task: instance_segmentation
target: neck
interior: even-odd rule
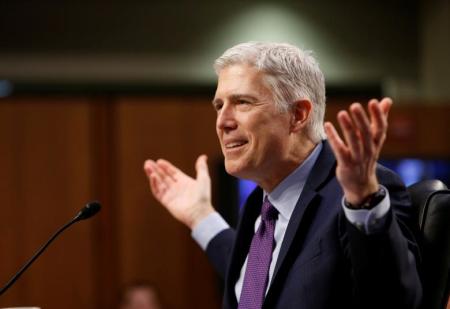
[[[264,179],[256,180],[259,186],[265,190],[268,193],[272,192],[279,184],[307,159],[317,144],[313,142],[309,139],[299,139],[297,143],[293,143],[291,148],[288,154],[285,158],[281,158],[279,162],[271,162],[272,169],[267,169],[268,173],[266,173]]]

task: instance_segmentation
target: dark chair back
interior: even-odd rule
[[[425,180],[410,186],[407,190],[411,193],[412,204],[415,210],[416,218],[419,228],[419,243],[422,260],[419,267],[423,285],[423,309],[445,309],[448,300],[450,284],[449,280],[450,252],[450,191],[440,180]]]

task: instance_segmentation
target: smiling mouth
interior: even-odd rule
[[[245,141],[236,141],[238,142],[233,142],[225,144],[225,149],[235,149],[241,147],[249,142]]]

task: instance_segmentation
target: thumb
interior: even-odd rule
[[[206,155],[202,155],[200,156],[199,156],[196,162],[196,169],[197,175],[196,179],[205,185],[209,185],[210,181],[210,179],[207,162],[207,157]]]

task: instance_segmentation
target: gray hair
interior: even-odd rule
[[[256,42],[248,42],[239,44],[225,51],[214,63],[214,68],[217,74],[226,67],[237,64],[247,64],[254,67],[265,74],[265,79],[272,91],[275,103],[277,104],[281,111],[288,111],[291,107],[293,102],[302,99],[308,99],[313,104],[312,117],[308,118],[307,133],[314,142],[318,142],[326,137],[323,126],[325,110],[325,82],[323,74],[320,69],[317,61],[312,55],[312,51],[304,51],[295,46],[284,43]]]

